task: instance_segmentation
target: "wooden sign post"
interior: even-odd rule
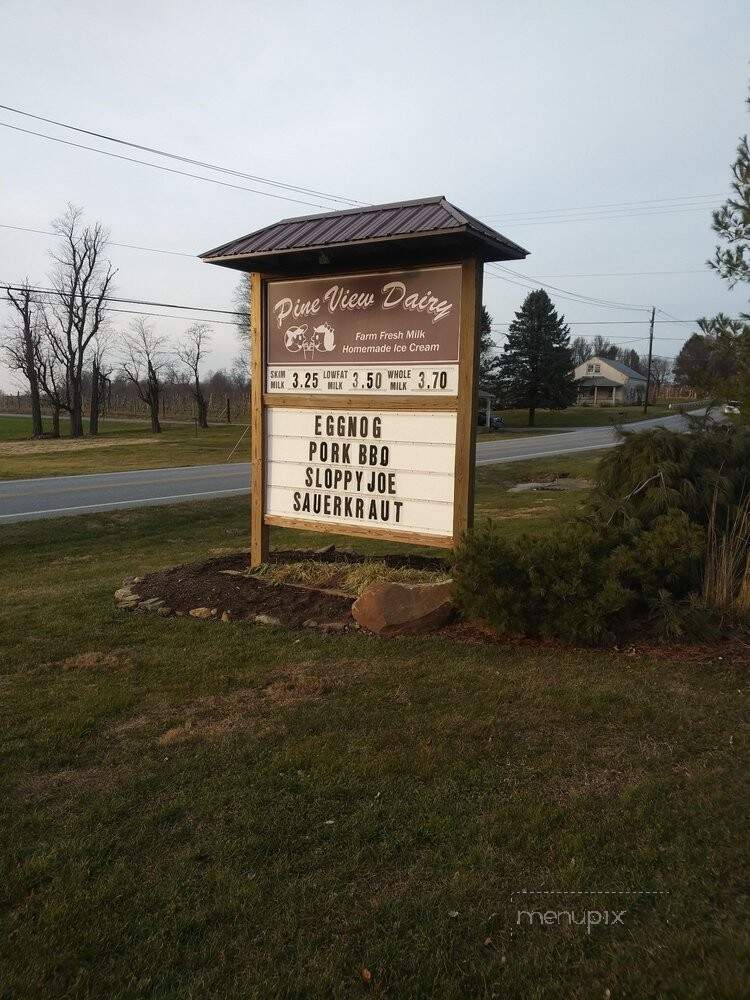
[[[377,207],[281,223],[305,237],[300,247],[265,230],[203,255],[204,260],[236,267],[251,265],[251,566],[267,562],[269,525],[451,548],[472,524],[477,408],[477,376],[484,259],[518,259],[527,253],[439,198],[423,202]],[[387,239],[353,240],[365,217],[387,214],[396,233]],[[429,236],[401,231],[413,225],[415,212],[432,225]],[[257,239],[271,248],[252,249]]]

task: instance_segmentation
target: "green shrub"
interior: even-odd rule
[[[663,592],[682,599],[699,584],[704,533],[679,511],[658,517],[649,531],[635,534],[578,518],[539,536],[525,535],[511,541],[502,537],[502,528],[492,521],[476,529],[465,538],[454,556],[454,577],[459,604],[468,616],[486,619],[498,630],[542,637],[556,637],[589,645],[614,640],[627,633],[635,620],[663,602]]]
[[[587,643],[599,643],[625,637],[641,622],[663,639],[711,633],[717,620],[714,611],[701,595],[706,567],[707,532],[729,531],[750,491],[750,429],[717,427],[706,424],[694,425],[689,435],[663,429],[624,435],[623,443],[600,462],[597,485],[584,515],[540,535],[506,539],[500,524],[490,522],[469,533],[455,552],[453,570],[459,604],[467,615],[485,619],[501,631]]]
[[[681,510],[696,523],[707,526],[711,517],[715,497],[717,504],[717,522],[724,523],[732,510],[740,505],[750,486],[750,428],[708,424],[694,421],[693,433],[683,434],[661,428],[643,432],[624,432],[622,444],[605,455],[598,465],[595,488],[591,500],[591,509],[600,516],[621,523],[647,524],[650,519],[671,510]]]

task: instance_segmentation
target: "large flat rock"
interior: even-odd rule
[[[432,584],[404,584],[389,582],[376,584],[366,590],[352,605],[352,615],[359,625],[377,634],[388,636],[403,634],[413,634],[431,631],[447,623],[454,613],[452,581]]]

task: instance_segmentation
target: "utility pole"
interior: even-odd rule
[[[649,396],[651,381],[652,358],[653,348],[653,343],[655,316],[655,307],[652,307],[650,323],[648,360],[646,386],[643,414],[647,414],[648,410]]]

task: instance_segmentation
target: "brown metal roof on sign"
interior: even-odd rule
[[[200,255],[204,261],[247,271],[257,270],[289,274],[327,264],[382,263],[396,259],[405,261],[427,255],[436,259],[453,259],[468,255],[487,261],[524,259],[527,251],[446,200],[443,196],[350,209],[315,215],[286,219],[224,244]]]

